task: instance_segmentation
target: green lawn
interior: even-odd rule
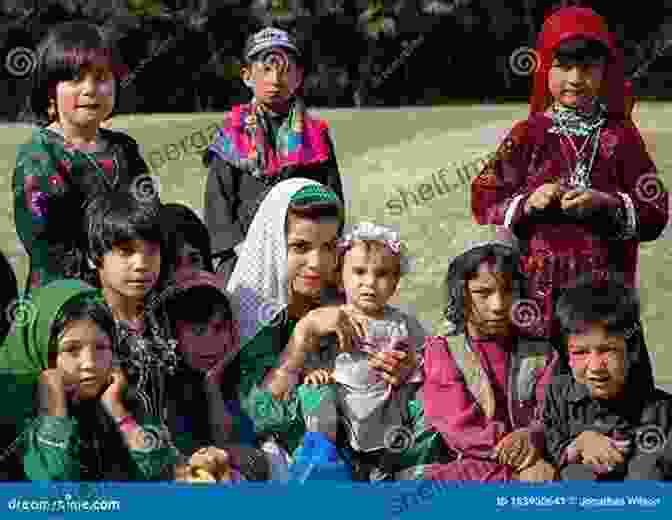
[[[514,121],[526,117],[526,107],[522,105],[497,106],[455,106],[426,109],[366,111],[342,110],[322,112],[331,122],[349,205],[350,221],[368,219],[398,227],[417,257],[416,272],[404,279],[400,287],[398,302],[414,309],[422,320],[432,326],[438,325],[443,301],[440,286],[450,258],[459,252],[471,241],[489,236],[488,230],[472,223],[469,208],[469,192],[461,185],[441,195],[423,188],[424,204],[407,208],[402,214],[385,207],[390,199],[399,197],[398,187],[418,194],[418,184],[431,181],[432,175],[444,167],[447,185],[458,185],[457,167],[491,153]],[[201,212],[206,174],[195,148],[199,146],[199,138],[190,139],[191,135],[221,120],[221,114],[136,116],[115,118],[113,127],[127,132],[141,144],[143,155],[158,164],[159,153],[172,159],[153,172],[160,178],[162,200],[189,204]],[[671,234],[668,230],[665,237],[641,247],[641,277],[643,310],[649,348],[655,360],[656,374],[661,383],[672,384],[672,353],[665,351],[663,310],[666,302],[672,302],[672,276],[667,276],[665,265],[672,266]],[[638,120],[667,186],[672,186],[672,151],[662,146],[672,128],[672,104],[645,104],[638,109]],[[10,255],[19,250],[13,224],[10,188],[16,145],[28,138],[30,130],[22,128],[0,128],[0,163],[7,173],[3,187],[7,201],[0,219],[0,231],[4,251]],[[26,264],[21,258],[16,265],[19,280],[25,280]]]

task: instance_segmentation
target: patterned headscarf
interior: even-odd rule
[[[545,21],[538,39],[537,50],[538,65],[535,72],[532,96],[530,102],[530,114],[546,111],[553,101],[548,86],[548,77],[554,57],[554,52],[561,43],[580,37],[597,40],[606,45],[610,52],[607,68],[603,82],[602,97],[606,103],[609,115],[615,119],[622,119],[626,116],[625,105],[625,97],[626,89],[630,87],[625,80],[622,50],[617,47],[613,36],[608,30],[605,20],[590,8],[568,7],[557,11]]]

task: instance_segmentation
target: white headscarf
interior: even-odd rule
[[[248,230],[245,240],[239,250],[239,257],[228,284],[227,289],[231,296],[240,326],[240,344],[242,349],[265,326],[277,322],[288,304],[286,221],[286,216],[292,196],[306,186],[320,183],[304,178],[293,178],[281,182],[274,186],[262,202]]]

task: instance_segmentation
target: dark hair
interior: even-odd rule
[[[467,282],[477,271],[483,261],[491,261],[498,272],[512,274],[512,287],[514,298],[519,297],[524,286],[525,279],[519,267],[520,259],[519,253],[514,249],[502,244],[490,243],[469,250],[458,257],[450,265],[444,281],[444,291],[446,295],[446,306],[443,313],[445,318],[455,326],[454,334],[462,334],[465,329],[465,313]]]
[[[160,244],[161,253],[161,271],[160,282],[164,281],[172,272],[175,261],[175,255],[165,229],[161,222],[160,203],[156,200],[144,202],[129,192],[120,191],[104,194],[90,201],[86,207],[84,220],[87,237],[87,255],[94,265],[99,266],[104,255],[111,251],[116,244],[126,241],[135,240],[143,240]]]
[[[90,320],[96,324],[111,340],[111,349],[116,352],[117,335],[115,322],[111,312],[104,302],[93,298],[91,294],[84,294],[73,297],[69,300],[61,307],[58,317],[51,325],[49,343],[49,351],[51,356],[58,351],[58,343],[59,337],[70,322],[81,320]]]
[[[176,322],[179,320],[191,323],[203,324],[208,322],[216,313],[221,312],[225,321],[233,321],[233,314],[229,300],[224,293],[214,287],[206,286],[195,286],[183,291],[178,292],[167,300],[165,306],[165,311],[174,334],[176,334]]]
[[[122,61],[118,50],[110,35],[102,31],[94,24],[78,21],[61,24],[52,29],[39,45],[37,51],[37,66],[33,73],[31,90],[26,103],[26,116],[41,126],[45,126],[51,122],[48,115],[49,99],[55,96],[55,89],[58,82],[72,80],[78,76],[81,68],[102,60],[109,62],[118,83],[125,75],[127,70]]]
[[[204,261],[204,269],[214,274],[214,269],[212,261],[211,239],[207,228],[195,212],[185,205],[174,203],[169,204],[164,204],[161,210],[161,219],[166,229],[172,230],[169,234],[169,239],[172,243],[172,249],[177,252],[185,242],[193,246],[198,249]]]
[[[338,219],[340,223],[338,233],[340,235],[344,226],[344,208],[342,203],[337,196],[335,200],[321,200],[317,201],[311,200],[305,200],[294,202],[290,201],[288,208],[286,222],[286,230],[288,224],[289,216],[291,215],[297,218],[319,221],[323,219]]]
[[[577,63],[589,63],[594,62],[603,58],[608,58],[611,54],[609,48],[602,42],[598,40],[579,37],[562,42],[555,50],[554,57],[562,66]]]
[[[639,297],[635,289],[627,287],[619,281],[611,280],[596,280],[589,274],[581,277],[574,286],[562,292],[556,303],[555,311],[556,317],[559,322],[563,336],[585,332],[588,326],[599,323],[604,325],[609,334],[620,334],[631,328],[639,321],[640,311]]]

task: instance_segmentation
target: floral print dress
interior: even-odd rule
[[[30,257],[30,270],[26,288],[27,292],[59,278],[78,278],[90,281],[93,274],[87,266],[83,253],[86,242],[86,234],[82,225],[84,208],[89,201],[102,193],[131,189],[139,177],[148,174],[148,167],[140,155],[137,143],[125,134],[101,128],[98,151],[90,153],[77,150],[67,143],[60,134],[47,128],[38,128],[32,135],[30,140],[19,147],[13,179],[15,227],[19,238]]]

